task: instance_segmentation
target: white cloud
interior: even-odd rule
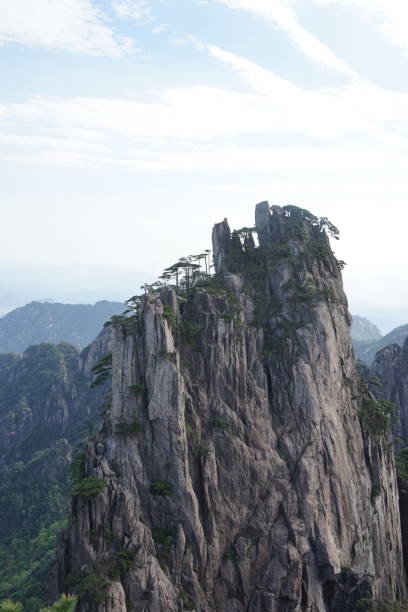
[[[288,36],[298,47],[303,53],[313,61],[328,68],[333,69],[346,75],[353,78],[357,76],[353,70],[330,49],[302,27],[297,18],[296,12],[292,6],[293,2],[290,0],[218,0],[232,9],[245,10],[266,20],[285,32]]]
[[[37,97],[23,104],[2,105],[0,112],[3,133],[0,140],[10,142],[3,155],[24,161],[69,165],[121,165],[149,169],[193,170],[222,168],[229,169],[251,169],[262,172],[308,172],[325,173],[382,172],[388,168],[397,173],[405,171],[408,143],[402,138],[395,144],[373,118],[363,118],[363,109],[354,108],[353,101],[343,97],[304,92],[299,88],[293,91],[277,79],[272,96],[247,95],[206,87],[181,88],[169,91],[150,102],[90,99],[64,99]],[[274,135],[290,133],[313,139],[310,145],[291,147],[274,145]],[[375,134],[381,146],[358,144],[359,136]],[[256,146],[257,135],[269,135],[269,147]],[[232,144],[231,138],[251,138],[252,146]],[[377,115],[382,118],[385,111],[378,105]],[[352,132],[358,137],[353,145]]]
[[[386,90],[361,80],[337,89],[324,89],[320,91],[312,91],[304,89],[280,77],[245,58],[211,45],[205,45],[200,41],[193,41],[198,49],[206,49],[212,57],[230,67],[254,91],[262,95],[262,99],[268,99],[271,111],[276,114],[276,107],[280,108],[286,119],[279,117],[283,131],[306,133],[317,138],[349,132],[362,133],[380,138],[392,145],[406,147],[407,143],[404,137],[408,127],[408,95]],[[385,125],[399,122],[399,134],[391,130],[386,131]],[[303,129],[299,126],[298,120],[304,125]]]
[[[335,5],[355,7],[361,10],[363,16],[373,20],[376,25],[388,41],[404,49],[408,52],[408,5],[406,0],[308,0],[313,3],[323,5]]]
[[[385,166],[392,167],[395,174],[403,175],[406,168],[406,160],[398,154],[374,151],[367,147],[361,147],[354,150],[346,149],[338,150],[327,147],[249,147],[215,146],[206,150],[194,148],[184,151],[150,151],[144,147],[130,149],[122,148],[118,151],[112,149],[107,153],[82,150],[78,147],[74,149],[61,147],[56,150],[54,146],[42,147],[38,151],[29,152],[26,147],[23,153],[16,155],[9,152],[2,155],[3,159],[18,162],[70,167],[124,167],[152,171],[164,171],[181,172],[223,170],[261,172],[273,177],[285,174],[290,178],[294,173],[315,176],[340,176],[365,173],[369,175],[382,173]]]
[[[134,101],[115,99],[34,97],[25,103],[0,106],[0,117],[4,125],[19,123],[22,130],[32,126],[65,134],[72,134],[78,127],[101,131],[110,137],[116,135],[129,140],[141,137],[158,137],[186,143],[210,142],[238,135],[285,133],[306,135],[314,139],[319,138],[327,139],[338,137],[345,133],[370,134],[383,134],[364,107],[360,108],[352,99],[352,92],[341,95],[337,92],[308,92],[275,75],[267,73],[264,79],[270,95],[245,94],[207,86],[182,87],[170,90],[141,101]]]
[[[137,22],[147,21],[145,20],[151,21],[153,18],[151,14],[151,10],[150,3],[145,0],[114,0],[112,6],[115,12],[122,18],[130,18]]]
[[[244,93],[206,86],[180,87],[130,100],[85,98],[34,97],[23,103],[0,105],[1,140],[10,144],[3,153],[8,159],[64,165],[124,165],[148,169],[195,170],[201,168],[250,169],[266,172],[335,172],[403,172],[408,152],[408,94],[390,92],[364,82],[357,82],[338,89],[315,91],[303,89],[246,59],[212,45],[193,39],[194,44],[236,72],[243,82],[249,85],[253,93]],[[284,143],[289,136],[292,146],[288,148]]]
[[[36,47],[42,47],[55,50],[99,56],[121,57],[135,51],[133,41],[116,35],[111,26],[105,13],[88,0],[0,0],[0,46],[14,43]]]
[[[153,34],[159,34],[163,32],[167,31],[170,29],[170,25],[166,23],[163,23],[153,28],[153,31],[152,29]]]

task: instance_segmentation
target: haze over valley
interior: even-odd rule
[[[408,292],[406,250],[408,183],[408,3],[400,0],[0,0],[0,219],[0,612],[408,612]]]

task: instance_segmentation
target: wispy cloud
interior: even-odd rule
[[[385,171],[388,167],[398,172],[405,168],[408,149],[408,140],[387,129],[387,123],[399,122],[403,129],[408,129],[407,95],[389,95],[376,89],[350,89],[339,92],[308,92],[278,77],[271,76],[269,82],[270,95],[246,94],[202,86],[173,89],[141,101],[133,100],[82,98],[68,99],[44,97],[32,98],[25,103],[0,106],[1,141],[8,142],[2,153],[3,157],[52,164],[85,165],[124,165],[148,169],[192,170],[215,168],[250,168],[263,172],[290,171],[324,172]],[[294,147],[275,144],[275,138],[280,142],[282,135],[300,138],[310,143]],[[268,146],[257,145],[257,138],[268,136]],[[370,112],[364,106],[365,100],[370,100]]]
[[[342,73],[354,79],[357,76],[353,70],[328,47],[309,32],[303,28],[298,19],[297,14],[292,5],[292,0],[217,0],[232,9],[239,10],[244,10],[264,19],[276,27],[284,31],[287,35],[305,55],[318,64]]]
[[[408,53],[408,3],[404,0],[309,0],[310,2],[320,5],[339,5],[345,7],[354,7],[361,10],[364,18],[371,19],[389,42],[402,48]],[[299,5],[301,0],[297,0]]]
[[[150,21],[154,18],[152,16],[150,3],[146,0],[113,0],[112,7],[119,17],[124,18],[130,18],[138,23],[146,21]]]
[[[170,29],[170,25],[166,23],[163,23],[153,28],[152,32],[154,33],[152,34],[159,34],[163,32],[167,31]]]
[[[133,41],[129,38],[118,36],[113,30],[106,14],[89,0],[1,0],[0,5],[0,46],[15,43],[35,47],[41,47],[54,50],[97,56],[108,56],[117,58],[136,51]]]
[[[195,170],[201,168],[251,168],[264,172],[298,170],[332,172],[391,168],[399,172],[405,165],[408,152],[408,94],[390,92],[363,81],[356,81],[341,88],[312,91],[305,89],[238,55],[188,36],[182,39],[234,71],[249,89],[248,93],[201,85],[175,88],[143,95],[138,99],[33,97],[22,103],[0,105],[0,140],[10,144],[2,154],[9,159],[63,165],[125,165],[146,169]]]

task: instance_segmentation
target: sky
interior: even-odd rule
[[[88,303],[99,299],[126,299],[181,256],[209,248],[212,225],[227,216],[232,228],[253,224],[254,205],[263,199],[278,205],[295,204],[330,219],[341,231],[341,240],[334,245],[337,256],[347,262],[343,277],[352,312],[371,318],[384,331],[408,321],[408,290],[406,261],[408,181],[408,5],[406,0],[68,0],[0,0],[0,314],[35,298]]]

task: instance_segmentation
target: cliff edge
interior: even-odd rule
[[[256,227],[231,232],[226,220],[213,228],[213,250],[216,275],[206,275],[183,289],[165,286],[134,300],[135,314],[115,326],[112,356],[112,401],[99,435],[88,444],[81,480],[74,490],[67,533],[61,545],[58,573],[60,591],[70,588],[79,594],[78,610],[166,612],[185,610],[228,612],[353,611],[358,599],[374,597],[397,599],[405,596],[397,490],[393,457],[386,440],[369,434],[361,418],[358,383],[350,337],[350,319],[341,279],[341,266],[331,251],[327,234],[338,235],[335,226],[296,207],[271,207],[265,201],[256,207]]]

